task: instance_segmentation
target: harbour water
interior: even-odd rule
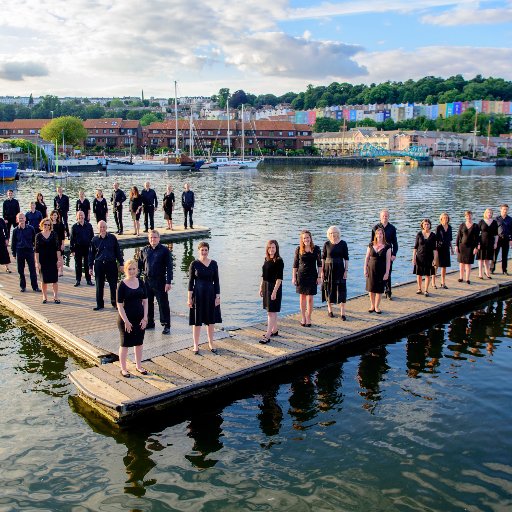
[[[66,375],[81,364],[4,311],[0,316],[0,381],[2,385],[0,510],[380,510],[507,510],[512,504],[512,458],[510,368],[512,360],[512,300],[506,298],[484,304],[480,309],[398,339],[376,339],[374,349],[296,369],[271,380],[266,380],[178,418],[169,412],[123,431],[101,421],[83,407]],[[211,227],[211,256],[219,262],[224,323],[228,325],[242,325],[264,319],[258,295],[259,277],[266,238],[279,240],[286,270],[282,313],[296,312],[299,302],[290,281],[293,253],[301,228],[311,229],[316,244],[322,246],[328,225],[339,224],[350,251],[349,295],[364,293],[362,262],[370,231],[381,208],[388,207],[399,234],[399,257],[394,268],[394,282],[412,280],[411,250],[420,220],[427,215],[435,222],[443,209],[450,213],[454,228],[462,219],[463,210],[471,208],[479,219],[487,206],[499,206],[511,189],[511,168],[462,170],[263,167],[257,170],[174,173],[149,178],[161,197],[166,183],[174,184],[178,201],[183,181],[189,181],[196,193],[195,223]],[[186,313],[186,272],[198,242],[174,243],[175,275],[170,307],[177,313]],[[82,186],[90,199],[96,186],[110,191],[112,177],[95,175],[63,184],[72,199]],[[41,189],[48,201],[54,194],[54,184],[34,179],[18,184],[17,195],[23,206]],[[133,182],[142,187],[145,175],[120,175],[121,188],[127,189]],[[182,222],[179,208],[175,220]],[[136,250],[125,249],[125,257]]]

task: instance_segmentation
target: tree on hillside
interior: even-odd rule
[[[234,92],[230,99],[230,106],[234,109],[236,109],[243,104],[247,104],[247,97],[246,93],[242,90],[239,90]]]
[[[57,140],[57,144],[62,144],[63,140],[64,140],[66,144],[71,144],[73,145],[81,143],[87,136],[87,131],[84,127],[81,119],[73,116],[64,116],[52,120],[41,129],[41,137],[45,140],[53,142]]]
[[[120,99],[118,98],[114,98],[110,101],[110,105],[108,105],[112,108],[124,108],[125,106],[124,102]]]
[[[150,113],[146,113],[141,117],[140,122],[142,126],[146,126],[154,122],[159,122],[163,120],[162,117],[164,117],[160,114],[157,114],[152,112]]]
[[[330,118],[318,118],[315,123],[313,127],[313,132],[317,133],[326,132],[338,132],[340,129],[340,121],[335,120]]]
[[[218,93],[217,97],[217,101],[219,105],[219,107],[223,109],[226,108],[227,102],[230,96],[230,89],[228,88],[221,88]]]
[[[39,103],[32,108],[32,118],[36,119],[40,118],[44,119],[48,119],[52,117],[58,117],[61,113],[61,102],[57,96],[49,95],[45,95]]]

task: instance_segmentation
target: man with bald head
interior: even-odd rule
[[[98,224],[99,235],[94,236],[91,242],[89,252],[89,272],[90,276],[95,275],[96,287],[96,305],[93,309],[97,311],[104,308],[104,291],[105,279],[108,281],[110,290],[111,303],[114,308],[117,308],[116,296],[116,292],[118,273],[118,267],[124,264],[123,258],[117,238],[112,234],[107,232],[107,225],[105,221],[100,221]]]

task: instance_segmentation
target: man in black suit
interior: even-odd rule
[[[115,182],[113,185],[113,191],[111,196],[111,200],[112,206],[114,213],[114,218],[116,223],[117,229],[116,234],[123,234],[123,221],[122,217],[123,211],[123,204],[126,200],[126,196],[123,190],[119,189],[119,183]]]
[[[54,209],[58,211],[60,215],[62,222],[64,226],[66,235],[69,239],[70,235],[68,223],[68,213],[70,208],[69,197],[63,193],[63,189],[59,186],[57,189],[57,194],[54,199]]]

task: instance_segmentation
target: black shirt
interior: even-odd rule
[[[35,205],[36,209],[36,210],[40,211],[44,219],[45,218],[47,217],[47,207],[44,201],[36,201]]]
[[[71,229],[70,244],[70,251],[75,252],[77,246],[86,246],[88,247],[91,241],[94,236],[93,228],[89,222],[85,221],[83,225],[78,222],[73,225]]]
[[[280,257],[274,260],[265,260],[265,261],[262,267],[262,280],[271,283],[275,283],[278,279],[282,281],[283,280],[284,262]]]
[[[386,241],[386,243],[390,245],[392,249],[392,256],[396,256],[398,249],[398,243],[397,238],[396,229],[390,222],[384,227],[382,223],[377,223],[379,224],[375,225],[372,231],[372,235],[371,242],[373,242],[375,235],[375,233],[378,228],[382,228],[384,230]]]
[[[103,196],[101,199],[95,198],[93,201],[93,212],[97,217],[102,218],[106,218],[106,215],[108,210],[108,206],[105,198]]]
[[[20,211],[20,208],[18,200],[14,199],[6,199],[3,204],[3,218],[7,220],[13,220]]]
[[[19,226],[14,229],[13,232],[11,248],[13,256],[16,257],[17,251],[22,250],[30,250],[33,252],[34,248],[35,238],[35,231],[33,227],[26,224],[23,229]]]
[[[69,212],[70,206],[69,202],[69,198],[66,194],[62,194],[62,196],[57,195],[54,199],[54,209],[58,210],[61,214]]]
[[[496,217],[496,221],[498,224],[498,236],[507,240],[512,240],[512,216],[506,215],[504,219],[501,215]]]
[[[117,238],[112,233],[107,233],[105,237],[103,238],[99,235],[94,236],[90,245],[88,262],[91,269],[95,262],[113,262],[118,261],[119,265],[123,265],[124,261],[121,252]]]
[[[79,199],[77,199],[76,204],[76,212],[81,211],[83,211],[85,216],[85,220],[89,220],[88,219],[89,212],[91,208],[89,200],[86,197],[83,201],[83,202]]]
[[[150,287],[159,288],[164,284],[171,284],[173,277],[172,255],[168,248],[159,243],[154,249],[149,245],[143,248],[138,263],[139,271],[144,277],[145,282],[149,283]]]
[[[126,197],[125,192],[118,188],[117,190],[113,190],[111,197],[111,203],[113,204],[113,208],[116,209],[122,207],[122,203],[126,200]]]
[[[182,194],[182,206],[185,208],[194,208],[195,203],[195,199],[194,192],[191,190],[187,190],[189,191],[184,191]]]
[[[158,207],[158,201],[156,193],[153,189],[149,188],[151,189],[145,190],[147,189],[143,189],[140,194],[144,207],[153,206],[156,208]]]

